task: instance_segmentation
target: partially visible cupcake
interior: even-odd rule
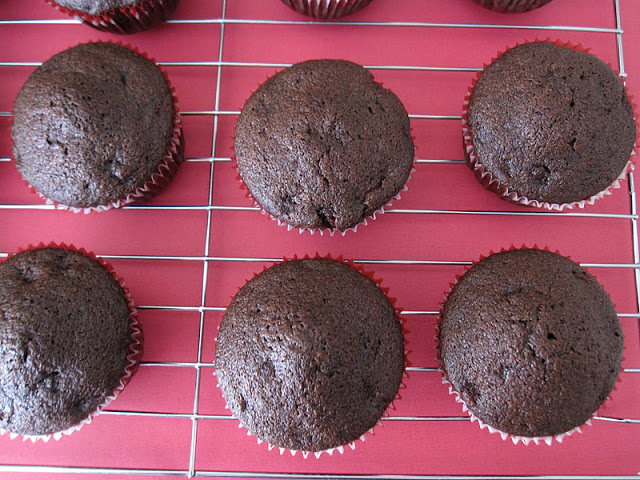
[[[538,249],[514,249],[491,255],[481,260],[466,271],[453,287],[442,309],[439,327],[439,352],[443,372],[453,391],[477,419],[514,440],[533,441],[558,439],[589,421],[613,390],[621,369],[623,350],[623,336],[620,322],[610,298],[597,280],[577,264],[561,255]]]
[[[62,12],[71,16],[78,18],[88,25],[100,30],[120,34],[130,34],[147,30],[155,25],[165,21],[171,16],[177,7],[179,0],[44,0]]]
[[[183,158],[183,148],[181,124],[176,101],[165,76],[155,63],[131,49],[114,43],[98,42],[77,45],[53,56],[34,71],[20,90],[14,104],[13,151],[16,165],[25,180],[50,202],[79,211],[102,210],[141,201],[159,191],[172,177]]]
[[[364,67],[345,60],[309,60],[292,66],[267,79],[246,101],[236,126],[234,147],[239,173],[251,194],[264,210],[286,224],[303,229],[341,231],[352,229],[386,205],[403,189],[412,169],[414,150],[408,115],[402,103],[393,92],[382,87]]]
[[[514,13],[527,12],[545,5],[551,2],[553,0],[473,0],[478,4],[486,8],[496,11],[506,13]]]
[[[322,20],[329,20],[338,18],[355,12],[367,6],[372,0],[282,0],[285,4],[299,12],[314,18]]]
[[[610,67],[593,55],[548,42],[533,42],[519,45],[506,51],[485,68],[473,86],[463,118],[463,129],[467,160],[479,181],[502,197],[515,203],[557,209],[585,205],[606,194],[624,175],[629,166],[636,139],[636,128],[633,109],[622,81]]]
[[[250,433],[274,446],[293,451],[316,452],[340,448],[357,440],[374,427],[397,394],[404,371],[404,345],[402,328],[393,305],[373,280],[345,263],[323,258],[286,261],[275,265],[252,278],[234,297],[223,318],[217,338],[215,361],[217,377],[228,407]]]
[[[120,392],[136,370],[142,353],[142,335],[131,299],[119,280],[107,267],[83,252],[67,248],[45,247],[21,252],[0,263],[0,431],[35,439],[68,433],[88,422]]]

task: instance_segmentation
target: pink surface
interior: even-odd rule
[[[628,181],[594,206],[560,215],[509,205],[481,187],[463,162],[460,119],[462,102],[475,72],[454,69],[479,69],[504,48],[523,41],[549,38],[581,44],[619,70],[614,0],[607,0],[555,1],[541,9],[523,15],[499,15],[466,0],[379,0],[344,21],[370,24],[311,24],[276,0],[227,0],[222,65],[218,68],[223,0],[182,0],[173,19],[195,23],[174,22],[127,38],[101,33],[71,21],[40,0],[2,0],[0,20],[49,20],[45,23],[0,23],[0,112],[11,112],[15,95],[35,66],[60,50],[84,41],[109,39],[132,44],[162,63],[175,87],[183,114],[187,160],[171,184],[145,206],[89,215],[42,209],[39,197],[28,190],[11,162],[0,159],[0,255],[39,242],[67,242],[105,256],[129,287],[138,305],[146,342],[142,367],[118,399],[90,425],[59,441],[34,444],[0,437],[0,479],[151,479],[188,475],[192,450],[194,474],[282,474],[463,476],[550,475],[639,475],[640,467],[640,339],[632,234],[634,227]],[[409,372],[391,415],[352,451],[307,460],[261,446],[231,419],[213,374],[216,332],[224,309],[237,289],[273,259],[316,253],[353,258],[380,277],[405,314]],[[626,343],[621,381],[591,427],[553,447],[513,445],[470,422],[440,380],[435,359],[435,313],[455,276],[485,253],[523,244],[546,246],[589,266],[610,294],[621,317]],[[254,89],[283,64],[316,57],[343,57],[371,67],[376,78],[399,95],[411,115],[454,116],[450,118],[411,118],[419,160],[407,189],[385,214],[343,237],[289,231],[256,210],[241,188],[230,156],[237,112]],[[640,95],[640,4],[635,0],[620,0],[624,61],[631,95]],[[10,115],[0,116],[0,157],[11,156]],[[578,30],[497,28],[504,25],[567,26]],[[213,130],[217,77],[221,75],[217,130]],[[383,69],[379,66],[429,66],[445,70]],[[202,298],[205,248],[209,248],[204,304]],[[198,399],[196,442],[192,444],[194,403]],[[441,25],[383,25],[379,22],[421,22]],[[214,167],[212,201],[209,206],[210,168]],[[468,28],[449,24],[483,24],[492,28]],[[209,245],[207,240],[207,209],[211,206]],[[263,62],[273,66],[240,65],[236,62]],[[25,473],[15,466],[43,467]],[[196,388],[197,365],[201,381]]]

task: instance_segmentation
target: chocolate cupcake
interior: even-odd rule
[[[355,12],[367,6],[372,0],[281,0],[288,6],[299,12],[314,18],[322,20],[329,20],[338,18]]]
[[[536,249],[519,249],[500,252],[480,260],[461,277],[450,293],[443,308],[439,328],[439,349],[445,378],[473,415],[490,427],[513,437],[515,441],[557,436],[573,430],[588,421],[612,391],[620,372],[623,350],[623,337],[620,322],[610,298],[598,281],[576,263],[558,254]]]
[[[342,446],[356,440],[374,427],[396,395],[401,382],[404,368],[404,346],[402,329],[396,311],[381,289],[371,279],[344,263],[322,258],[287,261],[277,264],[257,275],[238,291],[223,317],[216,343],[216,374],[227,405],[249,432],[273,445],[295,451],[318,452]]]
[[[177,8],[179,0],[45,0],[62,12],[81,20],[86,24],[103,31],[122,34],[130,34],[146,30],[168,19]]]
[[[263,83],[245,103],[236,127],[234,147],[239,172],[252,196],[267,212],[288,225],[305,229],[328,229],[333,232],[351,229],[382,208],[402,190],[410,175],[414,156],[414,147],[407,114],[400,100],[391,92],[375,82],[371,73],[357,64],[342,60],[311,60],[296,64],[278,73]]]
[[[622,82],[611,68],[593,55],[547,42],[534,42],[520,45],[508,50],[487,66],[473,87],[463,121],[467,160],[479,180],[504,198],[520,204],[560,209],[566,206],[583,206],[608,192],[609,188],[624,176],[635,143],[636,129],[632,107]]]
[[[164,75],[154,62],[126,47],[112,43],[101,42],[81,44],[57,54],[36,69],[21,88],[14,103],[13,148],[16,165],[25,180],[43,196],[60,205],[77,209],[105,209],[139,201],[158,191],[173,175],[183,156],[180,121],[172,91]]]
[[[553,0],[473,0],[478,4],[486,8],[496,11],[506,13],[516,13],[527,12],[543,6],[551,2]]]
[[[142,353],[142,335],[135,317],[135,308],[120,283],[105,266],[82,252],[60,248],[46,247],[22,252],[0,263],[0,430],[32,438],[47,438],[53,434],[67,433],[87,422],[123,389],[125,384],[135,371]]]

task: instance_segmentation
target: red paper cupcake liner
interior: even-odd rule
[[[492,434],[498,433],[503,440],[511,439],[514,444],[522,443],[525,445],[534,444],[538,445],[544,443],[550,446],[555,442],[561,443],[566,438],[576,433],[582,433],[582,429],[586,426],[591,426],[594,418],[598,416],[599,411],[606,407],[606,402],[610,400],[613,393],[617,388],[617,384],[621,382],[621,378],[619,374],[612,391],[600,406],[584,424],[577,426],[566,432],[551,436],[528,437],[509,434],[489,425],[473,414],[466,403],[454,388],[453,384],[449,381],[447,372],[444,368],[440,347],[440,328],[444,312],[444,308],[448,298],[456,284],[464,274],[480,261],[496,253],[513,250],[526,249],[535,249],[542,250],[564,256],[569,259],[571,258],[563,255],[558,251],[553,251],[547,247],[540,248],[536,243],[531,247],[524,245],[517,247],[513,244],[508,248],[501,248],[498,252],[490,251],[488,255],[480,255],[479,259],[464,267],[464,273],[455,275],[455,282],[450,282],[448,291],[444,293],[443,301],[439,305],[439,313],[437,319],[435,340],[436,344],[438,368],[442,376],[442,383],[448,387],[449,394],[455,397],[455,401],[462,405],[462,411],[468,414],[472,422],[477,422],[481,429],[486,429]]]
[[[136,5],[119,8],[97,15],[93,15],[80,11],[69,9],[60,5],[53,0],[44,0],[48,3],[63,13],[79,20],[90,26],[102,31],[119,34],[130,34],[147,30],[155,25],[165,21],[171,16],[177,7],[179,0],[142,0]]]
[[[56,209],[88,214],[95,212],[102,212],[112,209],[140,203],[152,197],[164,188],[176,174],[179,166],[184,160],[184,142],[181,118],[179,110],[178,98],[166,72],[159,66],[173,98],[174,114],[172,135],[168,143],[166,152],[156,170],[143,185],[122,199],[103,205],[88,207],[77,207],[65,205],[52,200],[40,192],[27,181],[23,179],[30,190],[44,200],[47,205],[53,205]],[[105,43],[114,43],[129,49],[158,65],[154,59],[130,44],[108,41]],[[16,161],[12,154],[12,162],[15,166]]]
[[[524,206],[547,209],[553,211],[561,211],[565,209],[583,208],[587,205],[593,205],[596,200],[611,194],[613,190],[621,187],[621,181],[625,180],[628,173],[634,169],[635,156],[638,150],[638,141],[634,143],[629,160],[619,175],[609,187],[583,200],[561,204],[531,199],[519,193],[514,189],[503,184],[488,171],[477,156],[468,122],[468,107],[473,88],[483,71],[479,71],[473,81],[464,100],[462,117],[463,144],[466,163],[473,172],[476,178],[486,189],[495,193],[502,198],[512,203]],[[533,42],[543,41],[562,47],[568,48],[585,53],[589,53],[590,49],[582,46],[547,38],[543,40],[537,39]],[[634,119],[636,126],[636,131],[640,131],[640,123],[638,119],[637,107],[630,95],[629,97],[634,114]],[[528,42],[521,42],[500,52],[489,63],[493,62],[504,53],[514,47]],[[488,64],[484,64],[485,69]]]
[[[334,19],[351,14],[367,6],[373,0],[282,0],[284,4],[297,11],[311,17],[322,20],[329,20]]]
[[[473,0],[478,4],[488,9],[504,13],[524,13],[541,7],[551,2],[553,0]]]
[[[23,441],[30,440],[35,443],[40,440],[47,442],[52,438],[58,440],[64,435],[69,435],[86,425],[91,423],[95,417],[115,399],[122,391],[136,372],[139,366],[143,353],[144,336],[137,318],[137,310],[130,291],[123,281],[115,272],[112,266],[100,258],[96,257],[94,253],[81,248],[77,248],[70,244],[52,242],[48,244],[41,243],[34,247],[30,245],[23,249],[19,249],[16,253],[10,254],[7,258],[26,251],[44,248],[57,248],[80,253],[98,262],[109,272],[122,289],[128,304],[131,335],[130,352],[127,356],[127,364],[118,385],[108,397],[85,419],[78,424],[62,431],[44,435],[21,435],[0,428],[0,436],[9,433],[11,440],[21,436]]]
[[[335,453],[343,454],[346,446],[354,450],[358,442],[366,443],[366,436],[375,434],[375,430],[383,425],[381,420],[390,416],[389,412],[396,409],[395,403],[403,398],[399,391],[407,387],[402,379],[394,398],[387,407],[376,424],[364,433],[357,439],[344,445],[339,446],[324,450],[311,452],[299,450],[294,450],[283,447],[279,447],[271,444],[266,441],[256,437],[247,428],[247,436],[254,436],[258,445],[266,443],[269,452],[277,448],[281,456],[287,451],[294,457],[298,452],[306,459],[311,455],[318,459],[324,454],[332,455]],[[295,255],[289,259],[284,257],[282,262],[294,260],[304,260],[312,258],[323,258],[344,263],[367,277],[375,283],[378,288],[383,292],[395,311],[402,330],[404,342],[406,348],[406,339],[407,333],[404,319],[401,314],[403,310],[396,306],[396,298],[389,297],[389,287],[382,287],[383,278],[376,278],[374,273],[366,270],[362,266],[357,264],[352,260],[345,260],[342,255],[335,258],[329,254],[322,256],[317,253],[312,257],[306,254],[302,257]],[[403,373],[403,378],[407,377],[406,368],[408,364],[408,351],[405,349],[404,353],[405,357],[405,369]],[[273,264],[263,267],[262,271],[264,271],[280,262],[274,262]],[[238,428],[246,428],[239,420]],[[225,408],[231,412],[231,411],[225,401]],[[245,285],[249,280],[247,278]],[[214,341],[217,341],[217,335]],[[228,308],[227,304],[224,309]],[[219,388],[219,384],[215,385]],[[258,274],[257,271],[254,276]]]

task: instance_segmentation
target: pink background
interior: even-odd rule
[[[160,473],[185,477],[192,465],[196,474],[261,473],[351,475],[637,475],[640,471],[640,338],[632,234],[635,227],[629,181],[593,206],[559,215],[510,205],[482,188],[462,161],[460,113],[464,96],[476,72],[455,69],[479,69],[505,47],[524,41],[549,38],[579,43],[619,70],[614,0],[556,0],[540,10],[520,15],[502,15],[482,9],[469,0],[374,0],[368,8],[346,19],[358,25],[311,24],[276,0],[227,0],[221,70],[218,66],[223,0],[182,0],[172,23],[127,38],[99,32],[70,20],[40,0],[1,0],[0,7],[0,112],[10,112],[19,87],[38,64],[64,48],[89,40],[117,40],[132,44],[162,63],[181,62],[188,65],[165,65],[184,113],[187,161],[167,189],[145,206],[85,216],[48,209],[25,185],[11,162],[10,115],[0,116],[0,255],[40,242],[68,242],[106,257],[129,286],[138,305],[146,339],[144,363],[120,397],[90,425],[62,440],[33,444],[0,436],[0,479],[159,478]],[[308,459],[268,450],[231,420],[213,375],[214,341],[222,311],[240,285],[274,259],[316,253],[353,258],[380,277],[405,312],[409,370],[396,410],[354,451]],[[445,292],[466,264],[491,251],[522,244],[546,246],[584,264],[604,284],[621,316],[626,342],[622,381],[591,427],[553,447],[513,445],[469,422],[435,372],[434,315]],[[230,157],[236,115],[251,92],[281,64],[322,57],[346,58],[371,67],[376,78],[398,94],[411,115],[453,116],[449,118],[412,118],[418,162],[407,192],[383,215],[343,237],[288,231],[254,209],[239,187]],[[638,96],[640,83],[640,5],[637,0],[620,0],[623,51],[630,94]],[[205,302],[201,305],[208,208],[211,217]],[[444,71],[382,69],[375,66],[441,66]],[[218,127],[214,133],[217,74],[221,74]],[[16,473],[17,465],[40,466],[39,473]],[[53,474],[54,466],[90,468]],[[383,25],[379,22],[419,22],[439,25]],[[567,27],[558,29],[521,29],[518,25]],[[6,23],[1,20],[45,20],[41,23]],[[457,27],[449,24],[482,24],[492,28]],[[208,198],[211,167],[214,171],[211,205]],[[197,421],[196,443],[192,444],[193,418]],[[273,66],[239,65],[235,62],[266,63]],[[202,338],[202,356],[198,358],[198,338]],[[194,416],[195,396],[200,402]],[[270,20],[255,24],[246,20]]]

